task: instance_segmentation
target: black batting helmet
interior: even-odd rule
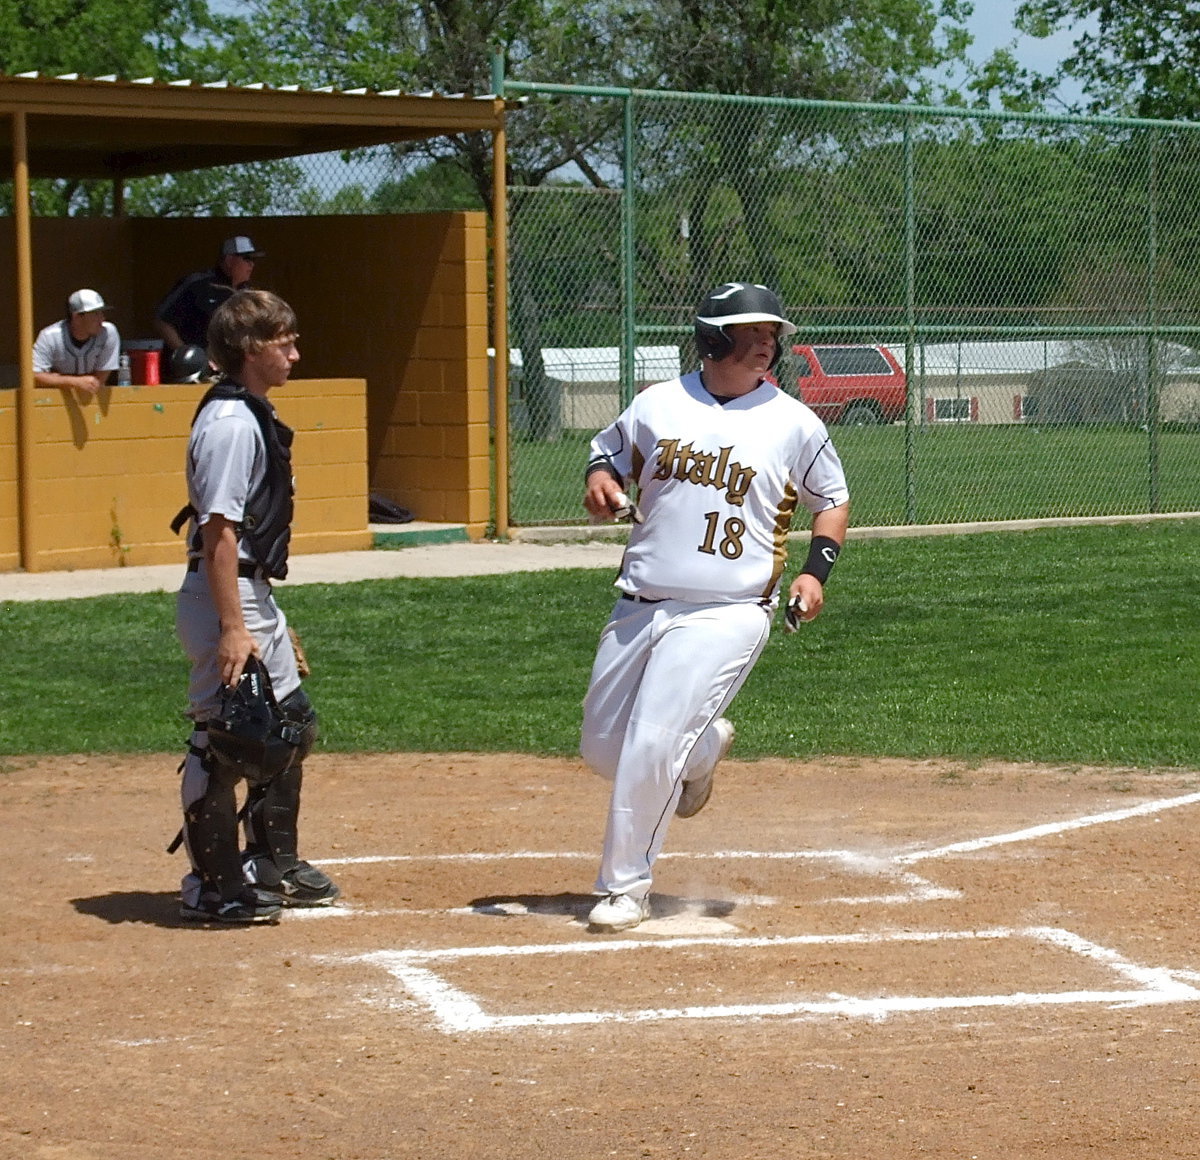
[[[303,728],[283,716],[276,701],[266,669],[256,657],[250,656],[237,686],[223,690],[221,709],[217,717],[208,719],[207,728],[210,754],[224,767],[253,785],[265,784],[294,764],[303,736]]]
[[[780,323],[779,338],[794,334],[797,328],[783,317],[782,307],[775,293],[764,285],[730,281],[708,292],[699,309],[695,321],[695,337],[698,350],[702,357],[718,361],[728,356],[733,350],[733,341],[724,328],[736,324],[767,321]],[[773,370],[782,352],[782,343],[776,341],[776,352],[771,364]]]
[[[178,347],[172,354],[170,361],[171,380],[176,383],[187,383],[198,382],[207,377],[209,369],[209,361],[204,347],[191,345]]]

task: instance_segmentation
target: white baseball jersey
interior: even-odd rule
[[[814,513],[849,502],[843,468],[824,425],[806,406],[767,381],[745,395],[721,404],[705,389],[697,372],[644,389],[616,421],[592,440],[591,462],[607,462],[623,477],[636,479],[644,524],[633,524],[617,584],[622,591],[650,599],[673,598],[696,603],[757,601],[774,608],[786,558],[786,539],[793,514],[800,504]]]
[[[70,375],[105,374],[117,369],[119,361],[120,339],[116,326],[106,321],[99,333],[81,344],[71,337],[68,320],[61,320],[41,330],[35,340],[33,354],[33,369],[35,373],[53,373]]]

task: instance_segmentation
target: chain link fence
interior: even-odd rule
[[[691,335],[695,307],[709,287],[728,280],[760,281],[776,289],[799,329],[776,377],[825,418],[848,470],[857,526],[1200,511],[1200,129],[1198,125],[606,90],[509,82],[508,89],[547,100],[616,101],[614,137],[595,152],[613,159],[597,171],[609,188],[577,184],[510,189],[511,521],[516,525],[581,523],[581,472],[591,434],[614,418],[639,387],[697,366]]]

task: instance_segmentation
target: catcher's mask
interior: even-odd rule
[[[208,376],[209,362],[205,349],[199,346],[192,345],[178,347],[172,354],[170,360],[171,380],[176,383],[186,383],[199,382]]]
[[[772,371],[778,362],[783,350],[782,338],[795,333],[796,327],[784,318],[781,305],[776,295],[768,287],[758,284],[730,282],[711,290],[701,304],[695,322],[695,339],[700,356],[719,362],[733,352],[734,341],[726,332],[725,327],[737,324],[768,321],[779,323],[775,354],[770,365]]]
[[[265,784],[289,768],[295,759],[303,737],[303,726],[284,717],[275,698],[267,671],[257,658],[250,656],[236,687],[223,689],[221,710],[216,718],[210,718],[207,728],[209,752],[219,764],[251,784]]]

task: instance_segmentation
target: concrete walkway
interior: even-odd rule
[[[332,583],[399,577],[411,578],[486,575],[554,569],[607,568],[617,572],[623,545],[615,542],[556,543],[486,542],[418,545],[396,549],[301,555],[291,557],[288,577],[281,590],[299,584]],[[0,601],[60,600],[118,593],[178,590],[183,574],[183,560],[178,564],[36,573],[0,573]]]

